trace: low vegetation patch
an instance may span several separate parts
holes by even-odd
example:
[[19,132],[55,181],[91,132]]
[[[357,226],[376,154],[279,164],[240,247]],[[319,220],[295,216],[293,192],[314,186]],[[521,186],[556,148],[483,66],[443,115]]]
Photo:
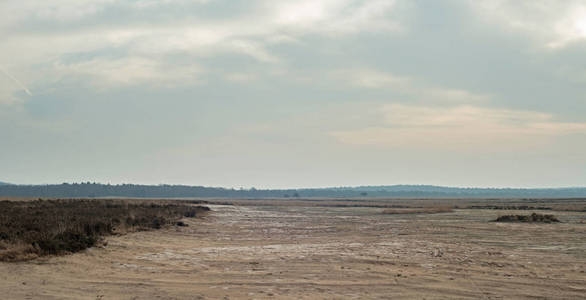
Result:
[[466,208],[473,209],[484,209],[503,210],[552,210],[552,207],[537,206],[519,205],[473,205]]
[[210,209],[202,206],[196,206],[178,201],[79,199],[61,200],[9,201],[0,201],[0,261],[7,261],[25,260],[44,255],[70,253],[80,251],[97,244],[104,236],[142,230],[158,229],[166,225],[176,224],[182,217],[196,217]]
[[560,222],[554,215],[546,214],[541,214],[533,213],[530,215],[508,215],[500,216],[494,221],[499,222],[515,222],[536,223],[555,223]]
[[453,209],[450,207],[429,207],[425,208],[397,208],[387,209],[383,210],[383,214],[429,214],[442,213],[453,212]]

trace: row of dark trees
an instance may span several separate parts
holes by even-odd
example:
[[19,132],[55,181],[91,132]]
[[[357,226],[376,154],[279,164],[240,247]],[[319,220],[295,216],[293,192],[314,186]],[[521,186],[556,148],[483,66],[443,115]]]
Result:
[[489,197],[512,198],[579,198],[586,197],[586,188],[538,189],[498,189],[476,188],[457,188],[426,186],[398,186],[354,187],[303,189],[233,189],[212,187],[177,185],[145,185],[127,184],[113,185],[85,182],[87,183],[67,183],[51,185],[0,185],[0,196],[27,197],[128,197],[151,198],[181,198],[204,197],[233,198],[280,198],[323,197],[356,198],[364,197],[431,198],[484,198]]

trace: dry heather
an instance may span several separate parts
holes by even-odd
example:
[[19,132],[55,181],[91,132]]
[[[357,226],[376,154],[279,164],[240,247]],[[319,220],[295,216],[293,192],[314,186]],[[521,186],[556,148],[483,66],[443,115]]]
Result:
[[397,208],[387,209],[383,210],[383,214],[429,214],[442,213],[453,212],[453,209],[450,207],[424,207],[420,208]]
[[77,252],[97,244],[103,236],[126,233],[130,231],[156,229],[166,225],[173,224],[183,217],[194,217],[208,211],[208,207],[194,206],[185,202],[173,201],[123,200],[70,199],[63,200],[9,201],[0,201],[0,261],[13,261],[30,259],[44,255]]
[[513,222],[534,223],[555,223],[560,222],[554,215],[550,215],[533,213],[530,215],[508,215],[500,216],[494,221],[499,222]]

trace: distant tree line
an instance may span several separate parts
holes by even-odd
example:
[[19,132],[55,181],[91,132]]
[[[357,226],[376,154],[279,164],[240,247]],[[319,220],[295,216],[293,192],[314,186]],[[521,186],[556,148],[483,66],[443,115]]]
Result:
[[320,188],[310,189],[235,189],[212,187],[177,185],[152,185],[120,184],[116,185],[85,182],[86,183],[69,183],[46,185],[0,185],[0,196],[11,197],[40,197],[55,198],[62,197],[66,198],[79,197],[126,197],[149,198],[191,198],[200,197],[245,198],[295,198],[318,197],[353,198],[382,197],[411,198],[479,198],[494,197],[517,198],[577,198],[586,197],[586,188],[532,189],[516,189],[506,188],[502,189],[490,188],[459,188],[417,185],[405,185],[353,187]]

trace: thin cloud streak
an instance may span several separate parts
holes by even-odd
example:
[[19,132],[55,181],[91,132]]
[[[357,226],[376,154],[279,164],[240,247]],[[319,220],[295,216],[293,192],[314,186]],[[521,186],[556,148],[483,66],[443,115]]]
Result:
[[15,77],[6,71],[6,69],[0,65],[0,71],[5,74],[5,75],[11,79],[25,91],[29,96],[33,96],[32,92],[19,80]]

